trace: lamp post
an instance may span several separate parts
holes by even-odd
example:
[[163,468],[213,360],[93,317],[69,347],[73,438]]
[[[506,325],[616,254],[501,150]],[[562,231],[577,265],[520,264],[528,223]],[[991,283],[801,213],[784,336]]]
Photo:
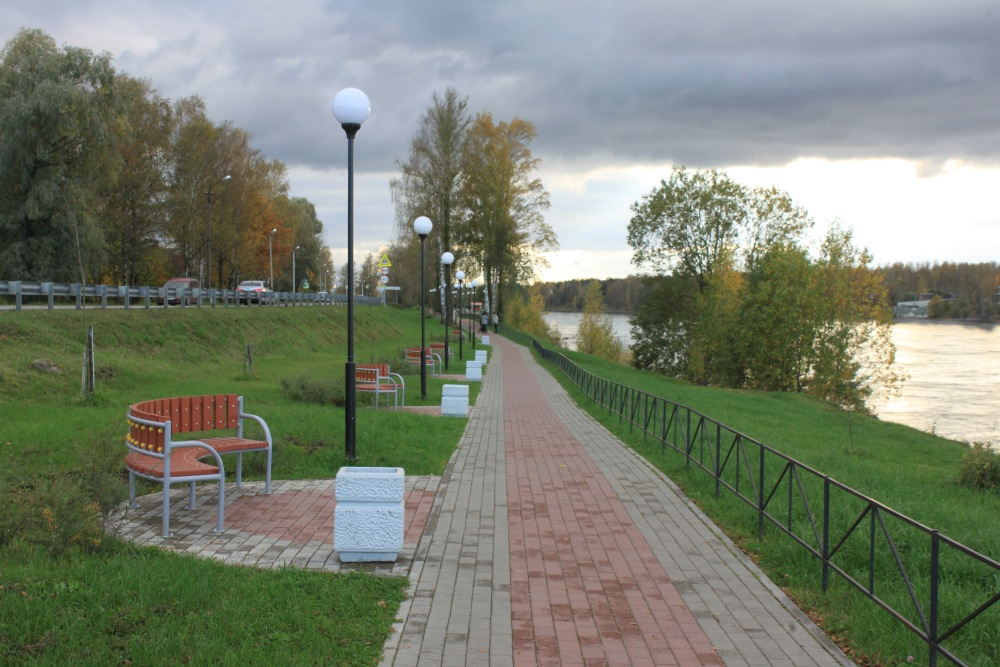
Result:
[[474,278],[469,282],[470,290],[471,288],[470,305],[469,332],[472,349],[475,350],[475,334],[473,330],[474,325],[473,320],[475,319],[474,300],[476,295],[476,291],[478,283]]
[[301,246],[295,246],[292,251],[293,277],[293,295],[296,291],[296,252]]
[[[354,88],[345,88],[338,92],[334,98],[332,105],[333,114],[346,133],[348,144],[348,179],[347,262],[346,271],[349,285],[353,285],[354,280],[353,251],[353,207],[354,203],[353,188],[353,167],[354,139],[362,124],[368,118],[370,111],[370,100],[361,90]],[[345,364],[346,391],[345,396],[345,456],[351,460],[356,459],[356,404],[354,342],[354,300],[353,289],[350,289],[347,298],[347,360]]]
[[212,255],[211,250],[212,226],[212,217],[211,213],[213,192],[212,189],[216,186],[231,180],[231,175],[226,175],[220,180],[212,184],[206,193],[208,201],[208,225],[207,248],[207,289],[211,290]]
[[420,286],[421,350],[420,356],[421,386],[421,398],[426,399],[427,395],[426,372],[426,335],[425,330],[426,326],[425,303],[425,279],[424,248],[425,240],[433,227],[431,220],[425,216],[418,216],[413,223],[414,231],[418,234],[420,241]]
[[463,290],[465,275],[464,271],[460,270],[456,272],[456,278],[459,284],[458,299],[459,299],[458,306],[459,319],[458,323],[459,335],[459,353],[460,359],[464,359],[463,348],[463,338],[461,334],[462,328],[461,324],[463,301]]
[[270,284],[269,286],[273,293],[274,288],[273,275],[273,237],[277,230],[276,228],[273,228],[271,233],[269,235],[269,266]]
[[450,267],[454,260],[454,255],[450,252],[444,252],[441,257],[441,263],[444,267],[445,271],[444,288],[445,296],[444,294],[445,310],[444,315],[445,323],[445,327],[444,346],[445,344],[444,359],[445,369],[449,370],[449,347],[450,329],[451,325],[448,298],[451,287],[450,282]]

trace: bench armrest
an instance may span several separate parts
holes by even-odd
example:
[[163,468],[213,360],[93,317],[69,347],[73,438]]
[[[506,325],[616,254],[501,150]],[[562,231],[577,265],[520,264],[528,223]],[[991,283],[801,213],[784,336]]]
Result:
[[237,431],[237,437],[243,438],[243,421],[247,419],[252,420],[259,424],[262,429],[269,448],[273,448],[273,443],[271,434],[268,426],[264,420],[259,416],[252,414],[240,412],[239,415],[239,425]]

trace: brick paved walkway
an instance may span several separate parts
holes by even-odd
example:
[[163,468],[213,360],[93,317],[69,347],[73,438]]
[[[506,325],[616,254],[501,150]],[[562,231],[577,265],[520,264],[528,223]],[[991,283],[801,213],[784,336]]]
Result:
[[665,477],[635,455],[577,407],[527,350],[495,335],[481,389],[461,441],[442,478],[407,477],[405,547],[395,563],[342,566],[332,550],[333,480],[274,482],[272,496],[259,495],[261,483],[227,489],[226,532],[215,535],[214,487],[202,484],[196,510],[184,510],[186,489],[174,490],[172,539],[160,538],[160,495],[147,496],[120,521],[121,534],[137,542],[255,567],[296,566],[323,570],[356,569],[410,576],[411,590],[385,648],[383,666],[462,665],[532,666],[537,665],[785,665],[791,667],[853,664]]

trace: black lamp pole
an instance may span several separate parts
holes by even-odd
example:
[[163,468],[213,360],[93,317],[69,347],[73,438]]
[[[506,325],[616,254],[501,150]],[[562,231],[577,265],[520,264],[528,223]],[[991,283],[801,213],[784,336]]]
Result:
[[459,318],[458,322],[459,338],[459,351],[460,359],[464,359],[462,329],[461,322],[463,303],[463,289],[465,274],[463,271],[456,271],[456,277],[458,280],[458,308]]
[[474,301],[476,294],[477,282],[473,278],[470,282],[471,293],[470,298],[469,334],[473,352],[475,349],[475,345],[476,341],[473,329],[473,322],[475,314],[474,305]]
[[421,290],[420,294],[421,344],[420,356],[421,380],[421,399],[427,399],[426,364],[426,331],[425,296],[425,261],[424,248],[425,240],[432,228],[432,222],[425,216],[419,216],[414,222],[414,228],[420,239],[420,270]]
[[445,307],[444,318],[445,322],[444,351],[444,359],[445,369],[449,370],[449,343],[451,323],[449,303],[449,293],[451,289],[450,276],[450,267],[454,260],[453,254],[449,252],[442,253],[441,261],[445,268],[445,277],[444,281],[445,295]]
[[[348,180],[347,265],[346,270],[349,284],[353,284],[354,277],[353,264],[353,236],[354,176],[353,172],[354,150],[354,139],[362,124],[366,120],[370,110],[369,100],[363,92],[354,88],[347,88],[340,91],[335,97],[333,103],[333,112],[346,134],[348,142]],[[352,288],[347,296],[347,360],[345,364],[346,391],[345,396],[345,457],[350,460],[356,459],[356,402],[354,340],[354,296]]]

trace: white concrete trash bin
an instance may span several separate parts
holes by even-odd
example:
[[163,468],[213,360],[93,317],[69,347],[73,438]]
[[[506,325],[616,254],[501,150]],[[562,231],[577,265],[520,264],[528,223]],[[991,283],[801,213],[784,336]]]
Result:
[[404,524],[404,492],[405,478],[403,469],[390,467],[341,467],[336,476],[336,502],[334,522],[334,549],[338,554],[341,562],[394,562],[403,546]]
[[466,381],[482,381],[482,362],[470,360],[466,362]]
[[485,350],[481,350],[477,349],[475,352],[475,360],[485,365],[487,361],[488,352]]
[[441,411],[442,416],[467,417],[469,408],[469,385],[449,385],[445,384],[443,388]]
[[481,343],[484,345],[490,345],[490,338],[489,336],[484,334],[485,335],[481,335]]

